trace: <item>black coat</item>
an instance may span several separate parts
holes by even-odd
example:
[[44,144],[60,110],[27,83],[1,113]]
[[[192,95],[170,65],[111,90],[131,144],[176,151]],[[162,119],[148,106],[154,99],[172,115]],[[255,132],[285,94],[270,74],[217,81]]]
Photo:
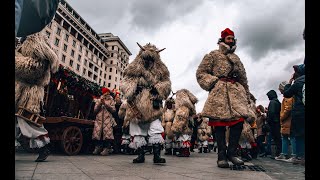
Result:
[[305,82],[305,75],[304,75],[297,78],[292,85],[288,84],[284,87],[284,91],[283,95],[287,98],[294,97],[294,101],[292,109],[292,113],[291,130],[294,136],[304,136],[305,132],[305,107],[302,101],[302,89]]
[[281,104],[279,100],[277,99],[277,95],[275,91],[274,90],[270,90],[267,94],[268,97],[270,101],[268,107],[267,118],[267,122],[270,124],[280,124],[280,118]]

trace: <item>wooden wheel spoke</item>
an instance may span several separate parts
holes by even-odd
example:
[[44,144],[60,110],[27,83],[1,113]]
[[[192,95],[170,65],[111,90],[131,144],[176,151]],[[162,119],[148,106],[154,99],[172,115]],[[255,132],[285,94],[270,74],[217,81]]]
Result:
[[68,127],[63,131],[62,139],[62,143],[65,145],[63,147],[65,152],[69,155],[74,155],[78,153],[81,149],[83,141],[82,136],[81,130],[78,127],[72,126]]

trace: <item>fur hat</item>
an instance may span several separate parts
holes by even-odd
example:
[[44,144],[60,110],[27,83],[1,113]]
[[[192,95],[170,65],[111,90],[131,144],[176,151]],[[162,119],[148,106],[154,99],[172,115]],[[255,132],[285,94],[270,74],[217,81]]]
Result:
[[221,32],[221,38],[225,38],[226,36],[230,35],[234,36],[234,32],[228,28],[227,28]]
[[283,90],[282,91],[284,90],[284,86],[289,83],[286,82],[288,81],[284,81],[280,83],[279,86],[279,90]]

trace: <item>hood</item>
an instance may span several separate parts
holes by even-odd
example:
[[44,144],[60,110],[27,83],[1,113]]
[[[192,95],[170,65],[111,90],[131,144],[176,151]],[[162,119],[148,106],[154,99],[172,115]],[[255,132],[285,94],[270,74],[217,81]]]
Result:
[[295,83],[305,83],[305,75],[303,75],[295,79]]
[[266,95],[268,96],[269,100],[271,100],[277,98],[277,94],[274,90],[270,90]]

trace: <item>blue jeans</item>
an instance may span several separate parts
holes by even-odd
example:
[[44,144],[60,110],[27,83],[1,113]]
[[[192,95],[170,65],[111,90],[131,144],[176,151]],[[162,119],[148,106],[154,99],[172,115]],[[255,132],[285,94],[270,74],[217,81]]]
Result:
[[23,6],[23,0],[15,0],[15,38],[17,35],[20,23],[21,17]]
[[303,136],[297,136],[295,137],[296,141],[296,153],[297,157],[304,157],[305,155],[305,140]]
[[284,155],[288,155],[289,141],[291,144],[291,156],[296,156],[296,142],[295,137],[290,136],[290,137],[287,135],[282,135],[282,152],[280,152]]

